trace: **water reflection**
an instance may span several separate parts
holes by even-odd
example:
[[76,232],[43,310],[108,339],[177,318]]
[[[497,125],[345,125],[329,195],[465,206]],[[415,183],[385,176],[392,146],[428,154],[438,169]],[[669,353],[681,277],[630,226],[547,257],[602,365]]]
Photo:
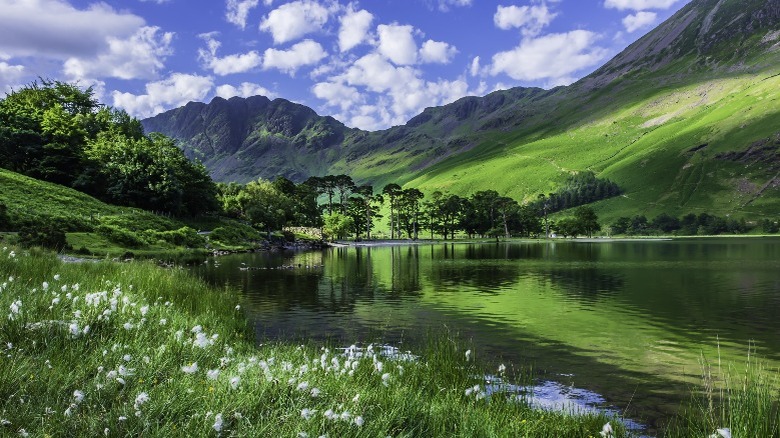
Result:
[[780,305],[780,239],[709,239],[703,240],[656,242],[567,242],[516,244],[456,244],[383,247],[338,248],[319,252],[237,255],[218,259],[219,266],[209,264],[196,268],[197,273],[217,285],[228,284],[246,291],[248,316],[256,323],[259,336],[320,339],[329,338],[342,345],[377,340],[394,344],[414,342],[429,331],[449,327],[490,357],[534,364],[538,371],[556,379],[604,394],[608,402],[623,407],[631,403],[646,418],[664,418],[679,405],[679,396],[688,392],[688,384],[700,374],[699,360],[702,355],[736,361],[744,360],[749,341],[763,357],[780,364],[780,321],[775,317]]

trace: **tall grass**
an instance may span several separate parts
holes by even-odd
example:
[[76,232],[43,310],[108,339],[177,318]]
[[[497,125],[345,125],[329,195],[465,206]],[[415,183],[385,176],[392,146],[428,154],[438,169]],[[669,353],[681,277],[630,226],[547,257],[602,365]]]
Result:
[[702,385],[700,389],[692,391],[692,397],[684,406],[668,427],[665,436],[672,438],[696,436],[713,436],[718,438],[729,435],[735,437],[752,437],[773,438],[780,437],[780,409],[778,405],[780,398],[778,375],[777,370],[769,370],[759,361],[749,354],[743,367],[729,364],[724,367],[719,358],[717,365],[702,360]]
[[349,349],[312,345],[297,346],[271,341],[258,346],[240,310],[240,297],[231,290],[215,290],[180,270],[164,270],[147,263],[99,263],[63,264],[50,254],[3,247],[0,256],[0,435],[67,436],[360,436],[579,437],[598,436],[606,421],[617,426],[616,436],[626,435],[625,429],[612,418],[594,414],[583,415],[537,410],[503,392],[488,394],[482,366],[456,342],[445,337],[433,339],[419,358],[390,349],[364,345]]

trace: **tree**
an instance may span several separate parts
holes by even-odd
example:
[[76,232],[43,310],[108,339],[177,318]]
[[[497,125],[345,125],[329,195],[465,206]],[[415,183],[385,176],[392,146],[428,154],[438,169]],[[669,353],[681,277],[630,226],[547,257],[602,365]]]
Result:
[[399,196],[401,195],[402,189],[399,185],[394,183],[390,183],[383,187],[382,193],[389,203],[390,211],[390,219],[391,239],[395,239],[395,232],[397,228],[397,218],[395,213],[398,207],[397,202]]
[[414,240],[418,240],[419,222],[420,211],[421,205],[421,201],[425,195],[419,190],[415,188],[409,188],[401,191],[398,201],[397,221],[399,228],[403,228],[406,232],[408,237]]
[[598,221],[598,218],[594,210],[591,207],[583,206],[576,209],[574,213],[574,217],[577,223],[578,229],[588,237],[592,237],[593,233],[601,230],[601,226]]
[[259,228],[266,230],[269,239],[272,231],[281,229],[286,225],[288,217],[288,208],[292,202],[289,197],[277,190],[271,182],[261,179],[257,179],[259,180],[248,183],[239,195],[239,202],[246,218]]
[[326,214],[323,219],[324,224],[323,227],[323,234],[331,240],[340,239],[347,235],[354,226],[352,218],[337,212]]
[[347,206],[346,203],[356,186],[354,182],[350,176],[343,174],[339,175],[336,175],[333,180],[333,184],[338,193],[339,197],[339,203],[341,207],[342,214],[344,214]]
[[373,226],[373,221],[375,217],[379,217],[379,206],[383,201],[383,197],[379,194],[373,194],[373,187],[370,185],[365,185],[354,188],[355,194],[359,196],[350,198],[350,215],[355,223],[356,231],[355,235],[359,237],[363,230],[365,231],[366,239],[370,239]]
[[575,237],[582,233],[579,222],[576,218],[570,217],[558,219],[555,230],[564,237]]

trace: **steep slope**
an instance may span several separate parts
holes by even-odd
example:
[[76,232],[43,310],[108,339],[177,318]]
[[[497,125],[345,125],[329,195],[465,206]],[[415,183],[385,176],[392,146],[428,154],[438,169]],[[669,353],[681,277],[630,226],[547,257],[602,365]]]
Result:
[[299,180],[312,175],[326,172],[328,163],[333,161],[332,155],[338,155],[342,144],[356,132],[331,117],[320,117],[310,108],[281,99],[270,100],[262,95],[244,99],[236,97],[227,100],[217,97],[208,104],[192,102],[183,107],[163,113],[142,122],[147,132],[160,132],[178,139],[189,157],[201,160],[209,169],[216,180],[245,182],[261,176],[268,178],[280,175]]
[[[201,154],[218,179],[246,180],[245,176],[291,176],[299,180],[310,174],[347,173],[358,179],[379,185],[392,181],[410,184],[426,191],[443,190],[464,194],[491,187],[516,198],[533,199],[537,194],[551,191],[572,172],[590,169],[621,184],[627,192],[623,198],[602,202],[601,211],[608,215],[667,212],[676,213],[708,211],[749,216],[780,211],[778,144],[780,140],[780,111],[776,91],[780,85],[780,0],[695,0],[589,76],[568,87],[549,90],[518,88],[496,92],[484,97],[468,97],[443,107],[429,108],[404,125],[377,132],[338,129],[320,149],[262,143],[250,148],[238,136],[231,147],[218,147],[219,154],[211,154],[181,128],[172,129],[172,125],[144,120],[146,130],[159,130],[182,140],[182,146]],[[316,164],[301,165],[300,151],[313,150]],[[210,104],[216,108],[225,103],[216,100]],[[231,176],[230,167],[240,170]]]

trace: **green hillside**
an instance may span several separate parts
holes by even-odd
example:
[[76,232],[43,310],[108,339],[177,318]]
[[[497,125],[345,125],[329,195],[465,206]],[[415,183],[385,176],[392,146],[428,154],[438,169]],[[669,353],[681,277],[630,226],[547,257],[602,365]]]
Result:
[[668,213],[679,214],[706,212],[755,219],[780,211],[778,148],[780,144],[780,106],[776,100],[780,80],[780,0],[694,0],[593,73],[569,86],[547,90],[520,87],[495,92],[483,97],[466,97],[443,107],[429,108],[403,125],[372,133],[348,128],[330,118],[318,116],[309,109],[278,99],[272,102],[265,98],[217,100],[209,104],[191,104],[142,121],[147,130],[158,130],[177,139],[184,150],[203,159],[216,180],[244,182],[258,177],[271,178],[281,175],[300,182],[310,175],[348,174],[358,182],[380,187],[393,181],[430,193],[438,189],[463,196],[493,188],[503,195],[528,201],[557,190],[571,173],[589,170],[622,186],[625,196],[595,205],[606,219],[624,215]]

